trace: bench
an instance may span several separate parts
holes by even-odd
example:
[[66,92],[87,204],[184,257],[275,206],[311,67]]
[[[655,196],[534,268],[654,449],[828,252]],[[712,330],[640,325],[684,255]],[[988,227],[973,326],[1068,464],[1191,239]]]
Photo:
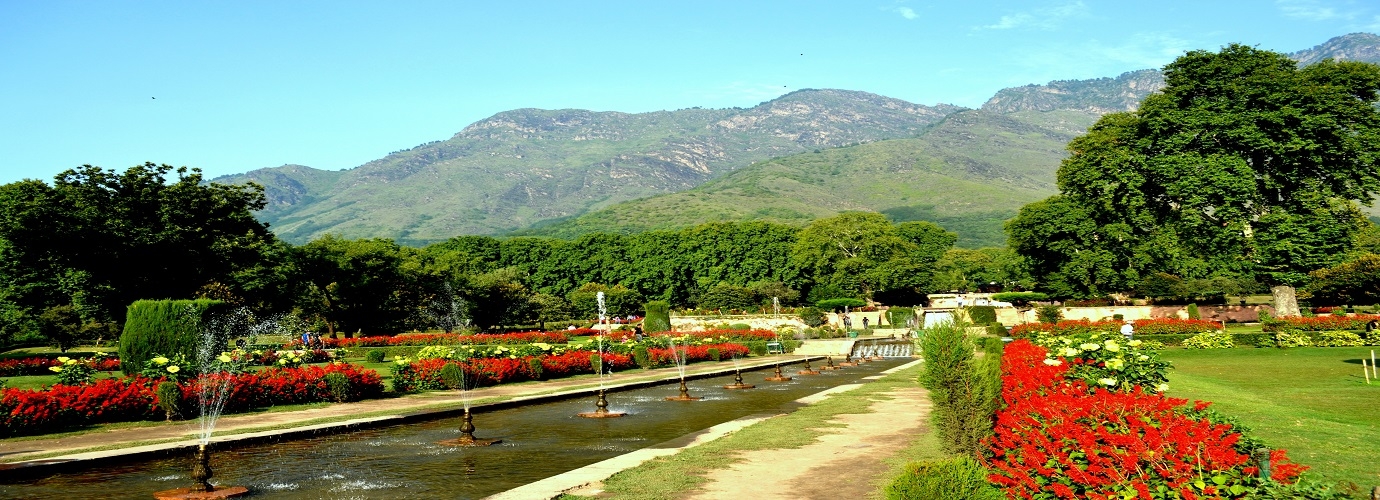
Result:
[[785,352],[783,346],[780,342],[767,342],[766,345],[768,354],[781,354]]

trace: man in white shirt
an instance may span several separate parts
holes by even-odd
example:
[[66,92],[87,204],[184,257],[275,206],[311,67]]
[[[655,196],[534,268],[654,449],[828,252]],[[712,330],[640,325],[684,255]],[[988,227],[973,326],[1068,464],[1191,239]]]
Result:
[[1126,320],[1120,329],[1120,333],[1128,340],[1132,339],[1134,332],[1134,328],[1132,320]]

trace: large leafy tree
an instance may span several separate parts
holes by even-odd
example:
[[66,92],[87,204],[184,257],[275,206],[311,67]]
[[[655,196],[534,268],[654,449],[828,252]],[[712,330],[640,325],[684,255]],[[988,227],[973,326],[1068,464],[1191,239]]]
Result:
[[123,320],[126,305],[143,298],[191,298],[210,283],[236,283],[234,276],[259,264],[263,250],[274,241],[266,226],[253,218],[252,211],[264,208],[263,189],[255,185],[237,186],[204,183],[199,170],[148,163],[118,172],[88,165],[59,174],[51,185],[34,179],[0,186],[0,281],[7,283],[10,311],[20,310],[32,316],[50,308],[70,306],[83,322],[106,324]]
[[411,262],[416,260],[417,250],[399,246],[389,239],[371,239],[349,240],[328,235],[293,249],[292,266],[300,290],[297,305],[300,314],[320,320],[333,338],[341,331],[349,338],[353,333],[376,334],[396,332],[425,321],[426,300],[432,298],[422,284],[424,273]]
[[828,299],[819,290],[898,303],[907,302],[918,303],[931,288],[932,266],[956,240],[957,236],[929,222],[908,222],[893,226],[881,213],[847,212],[834,217],[816,220],[800,232],[791,253],[792,263],[813,275],[815,290],[811,299]]
[[[1074,234],[1048,225],[1069,222],[1046,210],[1025,210],[1008,226],[1013,248],[1033,258],[1037,276],[1060,281],[1073,292],[1094,293],[1126,289],[1148,272],[1165,272],[1186,278],[1220,276],[1259,281],[1273,287],[1280,314],[1297,314],[1293,288],[1305,282],[1308,272],[1334,263],[1352,243],[1354,233],[1364,227],[1354,202],[1368,202],[1380,187],[1380,115],[1375,106],[1380,88],[1380,65],[1327,61],[1300,68],[1286,55],[1232,44],[1218,52],[1191,51],[1165,67],[1166,88],[1147,98],[1136,112],[1105,115],[1086,135],[1073,141],[1057,176],[1062,197],[1053,203],[1083,211],[1095,229]],[[1105,279],[1069,280],[1082,268]]]

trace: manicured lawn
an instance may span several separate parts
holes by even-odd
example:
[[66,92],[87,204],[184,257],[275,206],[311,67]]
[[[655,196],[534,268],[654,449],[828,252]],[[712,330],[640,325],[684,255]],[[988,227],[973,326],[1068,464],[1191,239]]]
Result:
[[1172,349],[1163,352],[1163,358],[1172,362],[1169,396],[1214,402],[1213,408],[1225,414],[1235,416],[1270,446],[1287,449],[1292,460],[1312,467],[1313,477],[1334,481],[1352,481],[1367,490],[1380,483],[1380,382],[1365,383],[1360,362],[1363,356],[1368,359],[1374,346],[1349,348],[1237,349],[1195,350]]

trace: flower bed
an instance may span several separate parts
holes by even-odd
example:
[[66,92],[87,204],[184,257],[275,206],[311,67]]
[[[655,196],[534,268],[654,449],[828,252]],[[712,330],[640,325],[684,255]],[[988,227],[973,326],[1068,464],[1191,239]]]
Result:
[[[1031,338],[1042,332],[1049,335],[1069,335],[1099,332],[1118,332],[1123,321],[1110,320],[1093,322],[1088,320],[1066,320],[1055,323],[1028,323],[1017,325],[1011,328],[1010,335],[1016,338]],[[1186,335],[1190,336],[1200,333],[1221,330],[1221,325],[1213,321],[1170,318],[1158,318],[1137,320],[1133,322],[1136,335]]]
[[[57,358],[35,357],[0,360],[0,377],[24,376],[33,375],[52,375],[50,368],[60,366],[64,363]],[[92,368],[96,371],[114,371],[120,369],[120,360],[112,356],[93,359]]]
[[[155,387],[163,380],[134,375],[115,379],[104,379],[85,385],[56,385],[43,390],[7,389],[0,393],[0,435],[33,434],[55,431],[69,426],[164,418],[164,413],[158,409]],[[364,399],[381,397],[383,387],[377,372],[345,364],[336,364],[323,367],[277,368],[252,373],[206,375],[210,377],[232,377],[227,413],[274,405],[329,401],[334,399],[325,382],[326,374],[341,373],[350,383],[349,399]],[[195,381],[180,383],[183,408],[195,407],[196,398]]]
[[[393,386],[396,391],[405,392],[446,389],[446,385],[441,376],[441,370],[448,364],[459,365],[465,378],[465,386],[469,388],[529,380],[561,378],[573,375],[595,373],[592,356],[600,356],[606,368],[612,371],[629,369],[637,366],[631,353],[605,352],[601,354],[586,350],[558,350],[549,354],[520,354],[513,350],[495,351],[459,352],[449,357],[413,360],[397,358],[393,376]],[[710,349],[717,349],[721,359],[731,356],[746,356],[749,348],[740,344],[721,343],[685,346],[675,349],[684,353],[687,363],[710,360]],[[675,365],[675,354],[672,348],[648,348],[649,357],[665,365]]]
[[[526,332],[522,333],[498,334],[414,334],[394,336],[376,336],[341,339],[322,338],[326,348],[386,347],[395,346],[458,345],[516,344],[541,342],[548,343],[567,343],[570,336],[564,332]],[[301,348],[302,342],[298,339],[286,344],[285,348]]]
[[[592,353],[583,351],[570,351],[560,355],[529,356],[510,358],[470,358],[462,360],[455,360],[440,358],[411,361],[401,358],[393,371],[393,382],[394,391],[403,392],[446,389],[448,385],[442,380],[441,371],[448,363],[460,366],[465,378],[464,385],[469,388],[543,378],[556,378],[583,373],[595,373],[592,363]],[[628,369],[636,366],[630,355],[605,353],[600,357],[607,368],[614,370]],[[542,367],[542,374],[534,373],[530,360],[539,360]]]
[[1263,330],[1268,331],[1276,331],[1292,329],[1310,331],[1347,330],[1364,330],[1367,322],[1380,320],[1380,315],[1352,315],[1346,316],[1293,317],[1273,319],[1264,323]]
[[[1048,363],[1048,350],[1023,339],[1007,345],[1003,355],[1002,411],[998,412],[994,435],[985,441],[988,453],[984,461],[993,472],[989,479],[1006,490],[1009,498],[1145,498],[1249,498],[1262,484],[1253,476],[1257,471],[1241,448],[1242,436],[1229,424],[1217,422],[1203,401],[1189,407],[1186,400],[1148,393],[1139,386],[1119,391],[1091,389],[1083,379],[1068,380],[1069,363]],[[1272,479],[1285,483],[1292,483],[1306,467],[1290,463],[1281,449],[1271,454]]]

